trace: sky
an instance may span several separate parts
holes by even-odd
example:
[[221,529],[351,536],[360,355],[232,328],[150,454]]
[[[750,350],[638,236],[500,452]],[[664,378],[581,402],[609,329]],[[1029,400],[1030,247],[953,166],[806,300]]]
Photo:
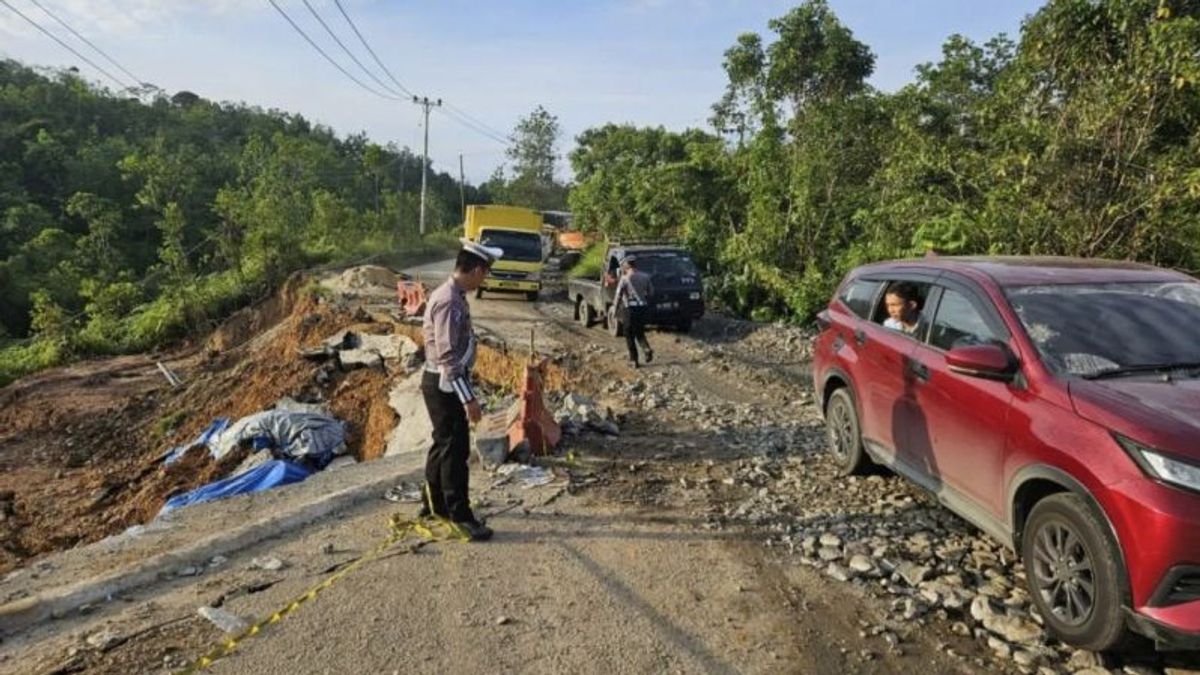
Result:
[[[566,156],[581,131],[610,122],[664,127],[671,130],[706,126],[711,106],[724,91],[723,54],[742,32],[756,32],[771,40],[767,24],[799,3],[772,0],[341,0],[341,6],[394,78],[409,92],[445,102],[429,116],[429,152],[435,170],[457,173],[461,153],[467,180],[479,184],[505,161],[503,138],[539,104],[557,117],[562,127],[560,177],[570,177]],[[19,17],[15,8],[120,80],[133,81],[42,10],[49,10],[139,79],[172,94],[183,89],[214,101],[233,101],[294,112],[343,134],[365,131],[371,140],[422,151],[422,110],[402,91],[393,99],[370,93],[324,59],[267,0],[0,0],[0,56],[35,66],[57,68],[78,66],[84,76],[115,90],[119,86]],[[943,41],[955,32],[981,43],[1002,32],[1017,39],[1022,20],[1041,6],[1042,0],[828,0],[837,17],[877,56],[871,85],[891,92],[912,81],[916,65],[938,59]],[[301,0],[275,0],[284,13],[348,72],[377,92],[383,89],[341,50]],[[309,4],[375,77],[396,90],[395,82],[376,65],[332,0],[309,0]]]

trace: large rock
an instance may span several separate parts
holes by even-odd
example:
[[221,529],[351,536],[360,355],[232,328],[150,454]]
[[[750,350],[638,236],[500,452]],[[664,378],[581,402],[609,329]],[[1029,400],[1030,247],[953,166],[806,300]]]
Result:
[[429,417],[420,388],[423,372],[417,371],[407,377],[392,389],[389,395],[389,405],[399,417],[399,422],[387,439],[385,456],[413,453],[425,454],[432,445],[432,423]]

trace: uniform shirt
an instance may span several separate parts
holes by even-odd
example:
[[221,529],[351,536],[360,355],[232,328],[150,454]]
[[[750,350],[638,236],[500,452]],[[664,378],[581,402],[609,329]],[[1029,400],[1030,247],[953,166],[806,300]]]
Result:
[[469,305],[464,291],[451,277],[429,295],[423,325],[426,356],[426,371],[439,373],[439,389],[446,393],[455,393],[464,404],[476,399],[470,384],[470,374],[475,362],[476,348],[476,339],[472,329]]
[[622,276],[617,286],[615,303],[620,305],[624,299],[625,307],[636,307],[645,306],[653,292],[653,287],[650,275],[635,269],[632,273]]

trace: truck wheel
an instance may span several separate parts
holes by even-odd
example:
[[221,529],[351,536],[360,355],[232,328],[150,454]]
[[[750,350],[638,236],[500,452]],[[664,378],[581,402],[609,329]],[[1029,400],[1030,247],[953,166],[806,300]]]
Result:
[[605,325],[609,333],[612,337],[619,337],[623,336],[623,327],[619,319],[616,315],[616,311],[615,307],[610,307],[606,317]]
[[677,322],[676,326],[676,330],[681,333],[687,333],[691,331],[692,325],[692,319],[684,319]]
[[594,310],[584,298],[581,297],[576,300],[575,319],[585,328],[589,328],[594,324],[596,319]]
[[539,291],[529,291],[525,293],[527,298],[530,302],[536,302],[539,297]]

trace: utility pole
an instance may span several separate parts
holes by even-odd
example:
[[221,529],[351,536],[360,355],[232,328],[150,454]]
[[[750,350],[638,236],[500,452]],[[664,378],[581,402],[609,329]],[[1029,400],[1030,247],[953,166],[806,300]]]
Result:
[[422,106],[424,113],[424,140],[421,187],[419,222],[419,232],[422,237],[426,234],[425,215],[428,157],[429,119],[429,114],[431,107],[440,107],[442,103],[441,99],[432,100],[427,97],[412,96],[412,103]]
[[465,176],[463,160],[463,154],[459,153],[460,173],[460,201],[462,216],[465,221]]

